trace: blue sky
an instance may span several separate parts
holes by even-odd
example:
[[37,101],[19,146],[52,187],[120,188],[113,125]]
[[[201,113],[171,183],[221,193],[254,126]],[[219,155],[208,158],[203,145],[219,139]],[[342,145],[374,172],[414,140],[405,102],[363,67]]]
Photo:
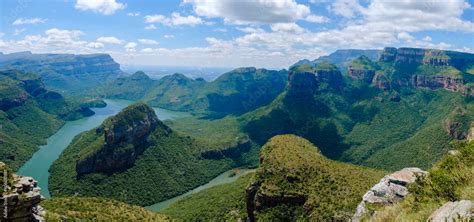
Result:
[[313,59],[341,48],[356,48],[369,49],[390,46],[400,47],[404,46],[445,49],[474,52],[474,0],[441,0],[437,1],[409,0],[392,1],[380,0],[309,0],[305,1],[283,0],[163,0],[156,1],[141,0],[1,0],[0,4],[1,12],[0,35],[0,52],[7,53],[28,50],[37,53],[110,53],[120,64],[135,65],[150,65],[228,67],[252,66],[271,68],[285,68],[300,59],[306,58]]

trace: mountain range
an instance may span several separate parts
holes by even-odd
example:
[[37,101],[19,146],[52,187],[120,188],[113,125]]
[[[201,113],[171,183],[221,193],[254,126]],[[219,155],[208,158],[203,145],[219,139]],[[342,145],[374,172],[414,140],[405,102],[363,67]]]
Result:
[[[108,208],[113,201],[124,202],[121,209],[140,212],[136,217],[145,215],[156,220],[176,219],[185,220],[211,220],[216,219],[260,221],[277,220],[374,220],[378,221],[419,220],[442,217],[441,210],[456,211],[455,206],[468,206],[472,201],[473,162],[472,140],[474,136],[474,54],[432,49],[386,47],[382,50],[341,50],[314,60],[301,60],[287,69],[277,71],[250,67],[237,68],[210,81],[177,73],[154,80],[141,70],[129,76],[107,55],[68,55],[20,53],[0,55],[1,72],[0,79],[1,160],[16,169],[30,157],[37,147],[66,121],[94,114],[88,107],[103,105],[99,98],[132,100],[136,102],[91,130],[78,134],[51,167],[49,185],[53,199],[44,202],[52,216],[71,215],[72,204],[82,198],[92,206]],[[146,206],[174,197],[205,183],[223,172],[236,167],[257,167],[255,171],[230,183],[210,188],[176,202],[161,212],[169,217],[145,213],[141,207],[133,208],[125,203]],[[163,121],[159,119],[151,107],[187,112],[189,116]],[[88,209],[81,213],[87,217],[95,209]],[[449,200],[456,205],[444,206]]]

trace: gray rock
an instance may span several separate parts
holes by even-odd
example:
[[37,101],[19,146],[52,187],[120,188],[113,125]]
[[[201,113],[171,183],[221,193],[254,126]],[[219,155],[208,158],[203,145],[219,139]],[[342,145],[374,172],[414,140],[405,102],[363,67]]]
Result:
[[470,221],[474,220],[474,202],[469,200],[463,200],[459,201],[453,202],[448,202],[431,214],[428,221],[433,222],[442,222],[465,221]]
[[408,190],[407,185],[412,183],[416,181],[417,177],[424,177],[429,173],[418,168],[405,168],[401,170],[385,176],[375,185],[368,191],[364,195],[361,202],[358,206],[354,215],[353,216],[352,221],[359,221],[363,215],[368,213],[372,215],[376,212],[371,212],[364,206],[368,203],[370,204],[385,205],[389,205],[395,203],[399,201],[409,194]]

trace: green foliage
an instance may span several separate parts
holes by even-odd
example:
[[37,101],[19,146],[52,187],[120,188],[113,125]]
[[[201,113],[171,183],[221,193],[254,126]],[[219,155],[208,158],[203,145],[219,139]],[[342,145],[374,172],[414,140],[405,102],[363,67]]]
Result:
[[141,207],[125,204],[121,202],[107,199],[92,197],[68,197],[66,198],[53,198],[41,202],[41,205],[47,210],[46,219],[48,221],[64,221],[65,217],[68,221],[170,221],[171,219],[165,216],[147,210]]
[[[78,135],[53,164],[51,168],[51,176],[49,182],[50,191],[53,196],[66,196],[76,194],[83,196],[96,196],[112,198],[126,202],[141,205],[149,205],[181,194],[199,185],[203,184],[223,172],[231,168],[242,165],[251,165],[255,159],[246,155],[254,154],[258,147],[254,145],[250,151],[234,159],[226,158],[214,160],[201,158],[201,152],[215,148],[217,143],[211,144],[203,140],[198,140],[174,131],[167,133],[159,128],[152,132],[148,139],[149,146],[142,154],[138,156],[133,166],[122,172],[117,172],[111,175],[96,173],[85,174],[78,178],[75,167],[77,162],[86,154],[101,149],[104,144],[103,134],[96,134],[97,128]],[[144,104],[136,104],[126,108],[115,116],[105,120],[101,127],[109,127],[113,124],[126,124],[130,120],[138,119],[141,114],[134,112],[134,107],[142,107]]]
[[[305,139],[292,135],[280,135],[272,138],[263,146],[260,155],[260,166],[251,184],[259,186],[256,195],[258,201],[262,195],[262,206],[257,212],[257,218],[263,220],[273,218],[278,218],[284,220],[305,219],[322,221],[327,220],[346,220],[351,217],[353,212],[361,197],[366,191],[383,176],[384,172],[330,160],[324,157],[315,146]],[[302,200],[301,204],[294,203],[296,199]]]
[[62,118],[73,111],[73,109],[60,94],[48,91],[44,89],[41,81],[38,76],[32,73],[26,73],[13,70],[0,72],[0,159],[12,167],[16,171],[23,163],[27,161],[36,150],[38,146],[45,143],[45,139],[55,132],[64,122]]
[[253,174],[248,174],[231,183],[215,186],[191,195],[173,204],[169,207],[163,210],[161,213],[168,215],[175,219],[186,221],[192,221],[235,220],[240,218],[244,219],[247,218],[245,196],[245,189],[249,182]]

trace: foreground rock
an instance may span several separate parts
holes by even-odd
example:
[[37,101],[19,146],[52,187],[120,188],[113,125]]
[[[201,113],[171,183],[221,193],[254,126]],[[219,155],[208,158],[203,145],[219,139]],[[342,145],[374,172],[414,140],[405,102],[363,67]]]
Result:
[[416,181],[416,177],[424,177],[429,173],[418,168],[405,168],[384,177],[366,193],[365,193],[361,202],[357,207],[356,212],[353,217],[353,221],[358,221],[363,216],[367,214],[372,215],[376,212],[369,211],[367,206],[368,204],[381,205],[389,205],[397,202],[405,198],[408,194],[408,185]]
[[464,221],[470,221],[474,220],[474,202],[469,200],[463,200],[459,201],[453,202],[448,202],[431,214],[428,221],[433,222],[441,222]]
[[[44,215],[44,211],[42,207],[38,205],[41,201],[42,197],[40,193],[40,189],[37,185],[37,181],[30,177],[20,176],[13,174],[9,174],[7,177],[9,181],[6,190],[2,196],[1,204],[3,209],[0,213],[2,220],[0,221],[22,222],[27,221],[45,221],[43,217]],[[0,162],[0,168],[3,169],[2,172],[7,172],[5,163]]]

